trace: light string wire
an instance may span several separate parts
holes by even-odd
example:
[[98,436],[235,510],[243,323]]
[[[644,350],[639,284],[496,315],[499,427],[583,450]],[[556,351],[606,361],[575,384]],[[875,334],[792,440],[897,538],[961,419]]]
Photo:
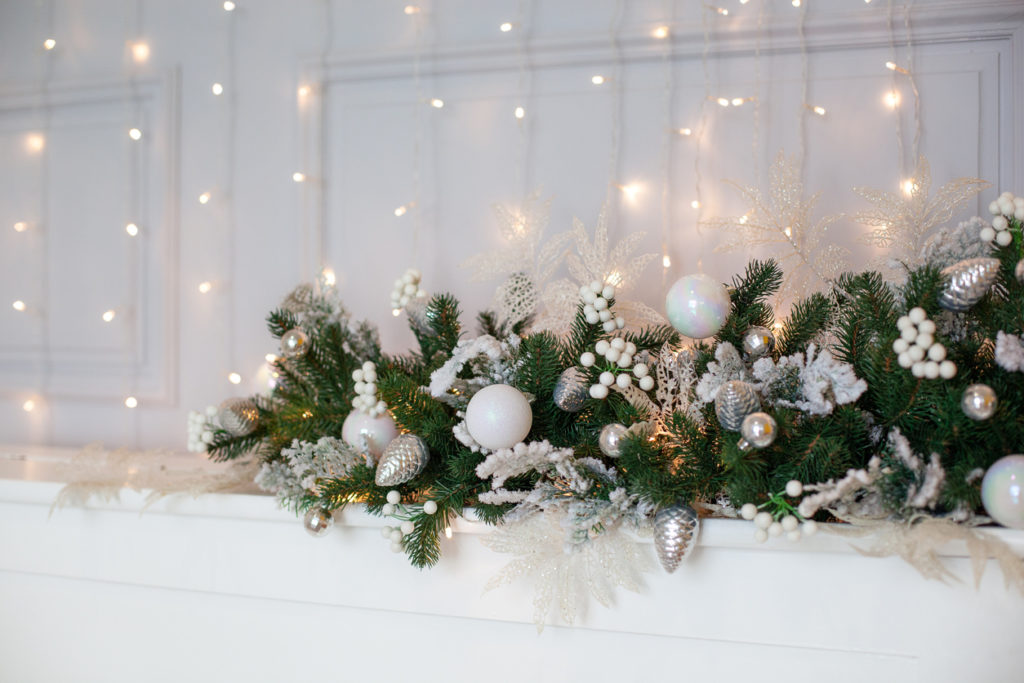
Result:
[[[140,140],[129,140],[128,187],[129,197],[127,209],[130,221],[137,225],[141,216],[140,187],[143,147],[149,141],[149,130],[142,117],[143,113],[138,81],[141,60],[134,58],[135,49],[144,34],[143,0],[136,0],[133,7],[132,33],[127,37],[128,57],[128,74],[131,116],[128,127],[137,127],[144,132]],[[133,324],[141,315],[142,296],[139,277],[140,246],[137,235],[129,238],[127,247],[129,255],[128,272],[128,294],[131,303],[125,303],[123,333],[131,350],[132,365],[128,381],[128,396],[134,399],[137,395],[139,370],[141,356],[133,330]],[[133,417],[133,444],[137,448],[141,438],[140,417],[136,413]],[[142,239],[147,234],[144,229]]]
[[912,40],[911,13],[914,6],[914,0],[910,0],[903,6],[908,66],[908,77],[914,97],[914,136],[912,146],[912,162],[916,168],[918,158],[920,154],[920,142],[922,131],[921,100],[916,77],[914,44]]
[[333,49],[335,38],[334,13],[333,0],[324,0],[324,38],[319,56],[320,76],[318,87],[319,123],[319,147],[317,176],[315,180],[317,187],[317,213],[315,246],[316,255],[313,260],[315,272],[311,275],[317,277],[327,267],[330,252],[329,235],[329,203],[328,199],[329,167],[330,162],[328,156],[330,129],[330,103],[328,95],[328,82],[329,56]]
[[238,102],[236,69],[237,23],[235,10],[227,13],[226,72],[227,110],[227,134],[225,138],[225,175],[223,205],[224,229],[228,250],[227,290],[225,294],[224,304],[227,311],[226,320],[226,345],[229,364],[233,372],[237,372],[237,361],[235,307],[240,289],[237,282],[237,230],[235,210],[237,135]]
[[708,122],[708,103],[711,99],[709,58],[710,48],[710,26],[708,14],[711,10],[702,3],[701,14],[703,44],[701,57],[704,91],[704,96],[701,101],[700,116],[693,164],[695,181],[696,209],[695,231],[698,237],[699,247],[696,251],[696,267],[698,272],[703,273],[703,260],[701,255],[705,249],[705,236],[701,226],[704,205],[702,191],[703,176],[702,171],[702,155]]
[[525,198],[531,191],[531,170],[529,161],[530,149],[530,140],[532,129],[529,117],[532,113],[532,98],[533,80],[529,57],[529,41],[532,24],[533,10],[533,0],[519,0],[517,8],[517,50],[519,63],[518,70],[517,97],[518,101],[516,107],[524,107],[524,116],[516,118],[519,140],[515,154],[516,182],[520,190],[520,196]]
[[762,67],[762,42],[765,11],[764,0],[757,0],[758,4],[757,19],[755,39],[755,58],[754,69],[755,81],[754,106],[751,149],[752,159],[752,167],[754,174],[754,187],[762,187],[760,144],[761,127]]
[[419,265],[419,241],[423,222],[422,205],[422,151],[424,132],[424,110],[427,103],[424,93],[422,79],[422,58],[424,34],[423,13],[419,12],[412,15],[414,24],[414,41],[413,74],[415,101],[414,112],[414,129],[412,169],[413,198],[412,203],[412,263]]
[[613,72],[611,80],[611,137],[608,161],[608,182],[606,193],[607,216],[612,228],[618,225],[619,204],[617,196],[613,192],[619,183],[620,152],[622,132],[622,118],[623,94],[622,81],[624,70],[621,49],[618,36],[622,21],[624,6],[623,0],[616,0],[609,24],[609,45],[613,62]]
[[[894,109],[897,124],[896,128],[897,150],[901,179],[907,176],[905,159],[903,118],[897,103]],[[897,59],[895,37],[893,0],[887,0],[887,25],[890,59],[895,64]],[[899,93],[896,70],[892,70],[890,75],[891,93]]]
[[808,2],[800,2],[797,29],[800,46],[801,74],[801,91],[798,112],[798,175],[801,185],[803,184],[806,155],[806,148],[809,81],[809,63],[805,25]]
[[664,0],[663,7],[665,18],[665,25],[669,27],[668,35],[663,38],[660,52],[663,74],[663,131],[661,207],[662,290],[666,289],[668,272],[671,266],[669,243],[673,228],[671,204],[672,169],[673,143],[677,134],[672,125],[674,118],[674,72],[672,58],[672,28],[675,22],[675,0]]

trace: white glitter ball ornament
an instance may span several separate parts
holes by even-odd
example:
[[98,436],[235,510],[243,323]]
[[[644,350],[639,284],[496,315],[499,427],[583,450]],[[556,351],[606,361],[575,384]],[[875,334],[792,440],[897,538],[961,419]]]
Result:
[[982,502],[988,515],[1003,526],[1020,529],[1024,529],[1024,455],[1015,454],[1006,456],[996,461],[987,471],[982,482],[981,491]]
[[729,314],[731,303],[727,288],[710,276],[702,274],[693,274],[681,278],[673,284],[666,296],[666,314],[673,327],[686,336],[697,339],[713,336],[723,325]]
[[532,411],[527,398],[517,389],[509,385],[495,384],[483,388],[472,397],[466,409],[466,427],[473,439],[483,447],[493,450],[504,448],[510,448],[523,440],[529,432],[532,425]]
[[342,437],[345,442],[358,449],[366,448],[369,453],[375,458],[381,455],[384,449],[398,434],[397,428],[392,418],[387,414],[374,418],[358,410],[354,410],[346,418],[342,427]]

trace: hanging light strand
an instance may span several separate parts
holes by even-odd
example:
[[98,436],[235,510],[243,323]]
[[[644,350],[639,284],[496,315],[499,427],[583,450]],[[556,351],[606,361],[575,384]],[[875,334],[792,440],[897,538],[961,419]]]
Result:
[[653,35],[661,41],[661,56],[663,76],[663,133],[662,158],[661,217],[662,286],[663,291],[667,284],[667,275],[671,266],[670,241],[672,230],[671,190],[672,180],[672,159],[673,143],[678,135],[672,126],[674,115],[674,73],[672,61],[671,27],[675,21],[675,3],[671,0],[664,0],[663,7],[665,25],[659,27]]
[[516,19],[517,35],[518,69],[517,102],[513,114],[516,121],[519,135],[519,143],[516,148],[516,179],[521,196],[526,197],[531,190],[530,186],[531,170],[529,164],[529,142],[532,122],[526,118],[527,107],[532,107],[532,74],[528,68],[528,42],[532,21],[532,0],[519,0]]
[[611,126],[608,165],[608,176],[606,196],[607,215],[613,228],[618,222],[618,209],[619,203],[617,194],[613,194],[613,190],[618,187],[622,125],[622,98],[623,62],[618,36],[622,21],[624,6],[623,0],[616,0],[609,24],[609,44],[613,62],[613,74],[611,80]]

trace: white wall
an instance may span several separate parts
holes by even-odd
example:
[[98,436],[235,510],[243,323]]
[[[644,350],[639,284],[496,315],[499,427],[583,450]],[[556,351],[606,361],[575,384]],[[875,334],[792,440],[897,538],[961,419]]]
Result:
[[[720,0],[729,17],[702,11],[702,2],[555,0],[423,2],[419,15],[405,15],[402,2],[240,0],[233,14],[213,2],[3,2],[0,9],[0,441],[182,447],[185,412],[239,391],[225,380],[233,369],[250,379],[272,346],[262,318],[295,283],[329,264],[353,313],[379,321],[387,349],[400,351],[411,338],[387,307],[392,280],[411,264],[421,267],[428,291],[453,291],[470,314],[489,303],[492,287],[472,284],[458,265],[471,254],[501,246],[492,204],[516,204],[534,187],[553,198],[550,233],[567,229],[574,215],[591,226],[609,196],[613,238],[645,229],[645,251],[659,251],[665,229],[672,268],[651,267],[636,296],[660,309],[664,282],[699,268],[725,281],[750,255],[712,253],[722,236],[696,227],[697,218],[740,213],[746,209],[722,179],[763,185],[776,152],[798,153],[803,127],[806,191],[823,193],[818,215],[864,209],[851,186],[895,187],[913,167],[914,107],[908,78],[895,77],[904,102],[896,115],[881,103],[894,78],[882,65],[889,59],[912,64],[921,99],[920,151],[930,159],[936,186],[958,176],[980,176],[994,183],[968,211],[975,214],[1002,189],[1024,191],[1024,9],[1018,0],[958,3],[930,0],[893,4],[891,26],[886,1],[809,0],[804,11],[787,2]],[[665,126],[699,128],[703,110],[707,127],[699,149],[703,208],[694,212],[696,139],[672,134]],[[845,218],[832,230],[838,241],[853,245],[866,228]],[[704,95],[759,96],[757,103],[722,110]],[[634,204],[625,203],[611,185],[633,181],[646,187]],[[805,112],[801,98],[805,46],[808,102],[828,108],[825,118]],[[659,24],[672,24],[671,56],[649,32]],[[128,44],[141,38],[151,47],[148,62],[134,63]],[[399,219],[392,212],[418,195],[418,207]],[[619,76],[600,88],[589,83],[594,73]],[[42,151],[25,146],[32,133],[46,136]],[[667,220],[661,214],[661,187],[670,187]],[[527,109],[522,128],[511,115],[518,103]],[[130,220],[142,228],[134,240],[123,231]],[[10,227],[23,219],[34,226],[21,234]],[[144,131],[138,143],[126,136],[132,125]],[[127,395],[138,396],[139,409],[123,407]],[[119,313],[110,324],[99,317],[108,308]],[[196,286],[207,279],[215,286],[206,296]],[[497,30],[502,21],[518,22],[508,34]],[[41,47],[48,35],[58,40],[52,52]],[[27,302],[23,314],[9,306],[16,298]],[[219,98],[209,90],[215,80],[226,88]],[[305,184],[291,181],[296,170],[308,174]],[[855,245],[860,265],[872,255]],[[423,102],[443,97],[443,110]]]

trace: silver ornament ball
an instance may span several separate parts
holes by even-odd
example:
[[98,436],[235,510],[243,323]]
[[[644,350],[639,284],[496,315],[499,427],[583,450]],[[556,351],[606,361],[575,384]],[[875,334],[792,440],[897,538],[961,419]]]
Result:
[[626,435],[628,430],[624,425],[616,423],[611,423],[603,427],[599,436],[599,446],[601,451],[608,457],[617,458],[621,455],[621,444]]
[[743,351],[751,358],[759,358],[771,354],[775,346],[775,337],[769,329],[762,326],[752,326],[746,330],[743,336],[742,343]]
[[775,419],[766,412],[754,412],[747,415],[743,420],[740,430],[742,437],[739,443],[740,449],[745,451],[751,448],[765,448],[771,445],[775,440],[778,428]]
[[959,312],[967,311],[986,295],[997,278],[1000,264],[999,259],[984,257],[962,260],[942,270],[941,274],[946,279],[938,295],[938,302],[941,307],[947,310]]
[[394,486],[407,482],[421,472],[429,460],[429,449],[425,441],[419,436],[412,434],[402,434],[391,440],[384,450],[376,470],[375,483],[379,486]]
[[280,344],[282,355],[288,358],[297,358],[302,356],[308,351],[309,345],[309,339],[307,334],[300,328],[295,328],[288,331],[281,337]]
[[258,428],[259,414],[256,404],[250,399],[242,398],[229,398],[222,402],[218,409],[217,417],[222,428],[233,436],[238,437],[246,436],[254,432]]
[[315,507],[308,510],[305,514],[303,520],[304,527],[309,534],[314,537],[323,537],[330,529],[334,524],[333,516],[330,512],[320,507]]
[[553,394],[553,400],[556,406],[565,412],[577,412],[582,409],[589,394],[589,385],[586,372],[577,367],[571,367],[562,372],[555,386]]
[[728,431],[740,431],[744,418],[760,408],[759,399],[755,390],[749,383],[739,380],[731,380],[723,384],[719,390],[715,400],[715,411],[722,428]]
[[654,518],[654,544],[660,563],[667,573],[672,573],[679,565],[695,548],[700,529],[700,518],[693,508],[685,504],[675,504],[660,509]]
[[970,418],[977,421],[983,421],[992,417],[998,406],[998,398],[994,390],[986,384],[971,384],[964,390],[961,401],[961,407],[964,413]]

